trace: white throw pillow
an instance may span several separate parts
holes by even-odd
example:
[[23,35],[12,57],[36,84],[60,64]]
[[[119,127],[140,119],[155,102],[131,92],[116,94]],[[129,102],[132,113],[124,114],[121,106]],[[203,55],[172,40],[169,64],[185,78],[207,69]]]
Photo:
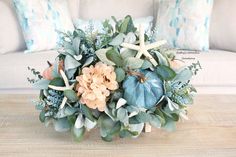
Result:
[[[84,31],[89,30],[87,29],[91,29],[89,27],[93,26],[94,31],[102,32],[103,26],[102,24],[104,20],[90,20],[77,19],[74,23],[75,27]],[[142,24],[146,32],[150,32],[152,28],[153,24],[153,18],[152,16],[148,16],[148,17],[137,18],[133,19],[134,26],[138,28],[140,24]],[[112,20],[110,20],[110,24],[115,28],[115,22]]]
[[157,36],[158,40],[163,39],[167,40],[168,44],[172,47],[181,49],[194,50],[208,51],[209,47],[209,28],[211,13],[212,12],[213,0],[159,0],[157,16],[157,24],[156,22]]
[[27,52],[47,50],[53,49],[57,48],[58,44],[60,41],[60,32],[74,31],[74,27],[68,7],[67,0],[14,0],[14,3],[18,17],[24,36],[27,48]]

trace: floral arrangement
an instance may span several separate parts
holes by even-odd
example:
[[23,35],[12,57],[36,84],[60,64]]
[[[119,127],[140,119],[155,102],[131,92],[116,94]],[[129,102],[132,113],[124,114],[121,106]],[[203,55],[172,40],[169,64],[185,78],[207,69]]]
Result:
[[37,77],[33,79],[28,78],[28,81],[32,83],[34,87],[40,89],[40,93],[39,100],[33,101],[40,113],[39,118],[47,127],[51,122],[54,126],[56,131],[62,132],[71,130],[77,141],[81,140],[86,132],[96,127],[100,128],[100,133],[103,140],[110,141],[116,136],[123,137],[136,137],[140,135],[143,130],[147,132],[151,132],[151,126],[158,128],[163,128],[170,131],[175,129],[175,123],[180,119],[187,119],[187,107],[193,103],[193,97],[196,90],[190,83],[190,79],[201,68],[199,63],[195,63],[189,66],[185,66],[181,61],[175,59],[175,50],[164,47],[165,41],[156,41],[156,32],[144,32],[142,25],[138,30],[134,25],[131,16],[126,16],[123,20],[117,20],[112,17],[116,24],[114,28],[107,19],[103,23],[103,32],[94,32],[92,25],[85,31],[77,29],[72,33],[63,34],[63,40],[58,56],[53,64],[48,62],[49,66],[42,74],[34,69],[28,68]]

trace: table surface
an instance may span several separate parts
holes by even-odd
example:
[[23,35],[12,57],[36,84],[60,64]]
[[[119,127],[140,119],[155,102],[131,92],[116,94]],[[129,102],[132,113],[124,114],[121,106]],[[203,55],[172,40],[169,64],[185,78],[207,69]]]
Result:
[[74,141],[70,132],[66,133],[56,133],[51,126],[47,128],[38,120],[38,113],[30,101],[37,96],[34,95],[0,95],[0,157],[64,157],[94,157],[92,156],[101,157],[142,157],[156,156],[165,157],[211,157],[236,157],[236,95],[201,95],[196,97],[194,105],[189,108],[189,120],[177,123],[177,132],[167,132],[163,130],[155,129],[150,133],[143,134],[137,139],[117,139],[109,143],[105,142],[100,139],[98,130],[91,131],[87,134],[82,142],[78,143]]

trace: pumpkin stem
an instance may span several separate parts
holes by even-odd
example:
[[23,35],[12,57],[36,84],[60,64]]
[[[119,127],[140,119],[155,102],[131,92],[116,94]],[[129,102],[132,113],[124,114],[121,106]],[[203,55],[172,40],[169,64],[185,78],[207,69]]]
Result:
[[48,61],[47,62],[50,68],[52,65],[52,64]]
[[140,82],[143,83],[147,80],[147,79],[144,74],[140,73],[141,72],[132,71],[128,71],[128,74],[133,76],[137,76],[138,77]]

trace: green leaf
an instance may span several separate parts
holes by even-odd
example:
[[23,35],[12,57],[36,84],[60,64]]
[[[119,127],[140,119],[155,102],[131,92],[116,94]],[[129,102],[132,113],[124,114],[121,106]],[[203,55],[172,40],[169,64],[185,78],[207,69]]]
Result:
[[93,122],[87,118],[85,118],[84,125],[88,131],[92,129],[96,126],[97,122],[95,121]]
[[126,59],[125,62],[125,67],[132,69],[138,69],[142,67],[144,61],[142,59],[133,57],[130,57]]
[[162,127],[166,130],[172,132],[170,131],[175,131],[176,129],[176,123],[175,122],[171,120],[167,120],[167,121],[164,127]]
[[136,30],[136,29],[133,23],[132,17],[128,15],[128,17],[127,15],[121,25],[120,30],[120,32],[126,34],[130,32],[135,32]]
[[115,49],[111,49],[106,52],[106,56],[109,60],[113,62],[118,66],[122,66],[123,65],[123,61],[121,56]]
[[74,126],[73,130],[73,134],[75,138],[75,140],[79,142],[83,139],[85,131],[85,128],[84,127],[80,128],[75,128]]
[[93,122],[95,121],[95,120],[90,109],[86,106],[82,104],[81,105],[81,110],[84,115],[90,120]]
[[169,63],[166,57],[163,56],[160,52],[156,51],[155,52],[155,53],[158,59],[158,63],[161,65],[169,66]]
[[120,138],[130,137],[135,136],[137,136],[139,133],[135,131],[130,131],[126,129],[122,130],[121,129],[119,136],[120,134]]
[[147,69],[153,67],[151,62],[150,62],[146,60],[144,60],[144,61],[141,68],[143,69]]
[[116,81],[118,82],[122,82],[125,78],[125,71],[121,68],[117,68],[115,69],[116,77]]
[[169,67],[164,65],[161,65],[156,68],[156,73],[164,80],[172,80],[176,75],[175,71],[173,70]]
[[78,97],[74,90],[66,90],[65,89],[64,94],[70,101],[75,102],[78,100]]
[[42,79],[38,81],[33,84],[33,87],[37,89],[48,89],[48,86],[50,82],[50,80]]
[[116,135],[120,132],[121,126],[120,122],[117,122],[114,126],[110,131],[109,134],[112,136]]
[[72,44],[75,51],[77,55],[79,54],[80,50],[80,41],[81,43],[80,37],[76,37],[75,39],[74,37]]
[[106,64],[109,65],[115,65],[115,63],[114,63],[108,59],[106,55],[107,51],[112,49],[110,46],[109,48],[97,50],[95,53],[100,60],[101,61]]
[[67,106],[64,111],[67,116],[70,116],[74,114],[77,110],[77,109],[73,107]]
[[113,139],[114,138],[110,135],[108,135],[104,137],[102,136],[101,135],[102,140],[103,140],[107,142],[111,142]]
[[125,60],[127,58],[131,57],[135,57],[135,56],[137,53],[137,51],[129,49],[125,49],[125,50],[121,52],[121,57]]
[[77,118],[76,119],[76,115],[70,115],[72,116],[67,116],[68,121],[71,126],[73,126],[74,125]]
[[89,57],[85,62],[83,65],[83,67],[85,67],[89,65],[93,62],[94,58],[93,56],[91,57]]
[[114,46],[119,46],[122,42],[123,44],[123,42],[125,35],[122,33],[119,34],[108,44]]
[[46,119],[45,115],[45,111],[43,110],[40,112],[39,119],[43,124],[45,121],[45,117]]
[[137,116],[136,114],[137,121],[138,120],[143,123],[149,122],[151,119],[152,118],[151,115],[147,114],[149,113],[143,112],[139,112]]
[[117,119],[123,123],[124,123],[125,126],[127,126],[129,122],[129,120],[128,113],[126,109],[122,107],[120,107],[117,111]]
[[157,116],[153,115],[151,117],[150,124],[155,127],[157,128],[161,128],[161,124],[162,126],[161,122]]
[[175,78],[172,80],[175,82],[185,82],[191,79],[192,75],[193,75],[192,71],[186,68],[182,70],[178,73],[177,74]]
[[54,127],[56,131],[60,132],[64,132],[69,131],[71,126],[70,125],[67,119],[68,118],[62,118],[60,119],[54,120]]
[[82,64],[80,63],[75,59],[71,56],[69,55],[68,54],[65,58],[64,63],[65,69],[66,71],[70,69],[74,69],[80,66]]
[[134,32],[129,32],[125,37],[125,38],[124,42],[127,43],[134,44],[136,41],[136,36]]
[[61,87],[65,86],[64,80],[60,77],[56,78],[53,78],[55,79],[51,80],[49,85],[57,86]]
[[132,124],[128,125],[130,126],[130,129],[129,130],[133,132],[137,132],[138,134],[138,135],[142,132],[144,127],[144,123],[139,123],[137,124]]

